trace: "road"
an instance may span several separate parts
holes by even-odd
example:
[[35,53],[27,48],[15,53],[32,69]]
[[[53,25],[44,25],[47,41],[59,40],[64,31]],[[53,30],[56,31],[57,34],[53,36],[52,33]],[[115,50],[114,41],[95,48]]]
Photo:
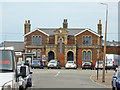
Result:
[[104,88],[106,87],[97,84],[90,79],[91,75],[92,75],[96,74],[96,70],[83,70],[79,69],[75,70],[69,69],[70,70],[62,69],[33,69],[31,70],[33,73],[32,78],[33,86],[30,88]]

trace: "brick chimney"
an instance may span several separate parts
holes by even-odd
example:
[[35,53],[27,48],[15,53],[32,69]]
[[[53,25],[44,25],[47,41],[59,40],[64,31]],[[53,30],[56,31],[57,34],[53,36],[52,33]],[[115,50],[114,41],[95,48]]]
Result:
[[101,20],[99,20],[98,27],[98,34],[101,35],[102,35],[102,27]]
[[68,26],[67,19],[64,19],[63,26],[63,28],[67,29]]
[[30,20],[26,21],[28,20],[25,20],[24,29],[24,34],[28,34],[26,33],[30,32],[30,26],[31,28]]

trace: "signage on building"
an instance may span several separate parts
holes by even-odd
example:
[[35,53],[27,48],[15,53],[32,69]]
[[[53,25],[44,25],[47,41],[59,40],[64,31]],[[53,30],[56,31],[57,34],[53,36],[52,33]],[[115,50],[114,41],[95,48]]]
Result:
[[42,61],[46,61],[46,56],[44,55],[42,55]]
[[21,56],[22,54],[22,52],[15,52],[16,57],[17,56]]

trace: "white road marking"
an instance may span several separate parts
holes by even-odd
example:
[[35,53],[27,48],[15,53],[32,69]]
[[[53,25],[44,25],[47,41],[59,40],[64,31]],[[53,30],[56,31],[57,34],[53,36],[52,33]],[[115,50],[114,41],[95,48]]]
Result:
[[59,75],[60,71],[57,71],[59,72],[55,75],[53,76],[56,77]]

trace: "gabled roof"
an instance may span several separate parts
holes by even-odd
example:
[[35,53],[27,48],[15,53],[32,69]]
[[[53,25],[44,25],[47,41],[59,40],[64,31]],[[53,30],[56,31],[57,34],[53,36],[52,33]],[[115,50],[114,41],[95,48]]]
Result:
[[[68,31],[68,35],[74,35],[86,29],[84,28],[67,28],[66,30]],[[39,29],[50,35],[54,35],[54,31],[55,31],[60,28],[37,28]]]
[[36,29],[24,35],[25,36],[26,36],[36,31],[38,31],[48,36],[50,35],[45,32],[39,29]]
[[[90,29],[84,28],[67,28],[66,30],[68,31],[68,35],[72,35],[76,36],[86,31],[88,31],[100,37],[100,35],[99,34],[95,32]],[[60,28],[39,28],[34,30],[33,31],[26,34],[23,36],[26,36],[37,30],[40,32],[41,32],[46,35],[49,36],[56,34],[53,32],[55,31]]]
[[81,31],[73,36],[76,36],[86,31],[88,31],[100,37],[101,36],[97,33],[89,29],[84,29],[86,30]]

